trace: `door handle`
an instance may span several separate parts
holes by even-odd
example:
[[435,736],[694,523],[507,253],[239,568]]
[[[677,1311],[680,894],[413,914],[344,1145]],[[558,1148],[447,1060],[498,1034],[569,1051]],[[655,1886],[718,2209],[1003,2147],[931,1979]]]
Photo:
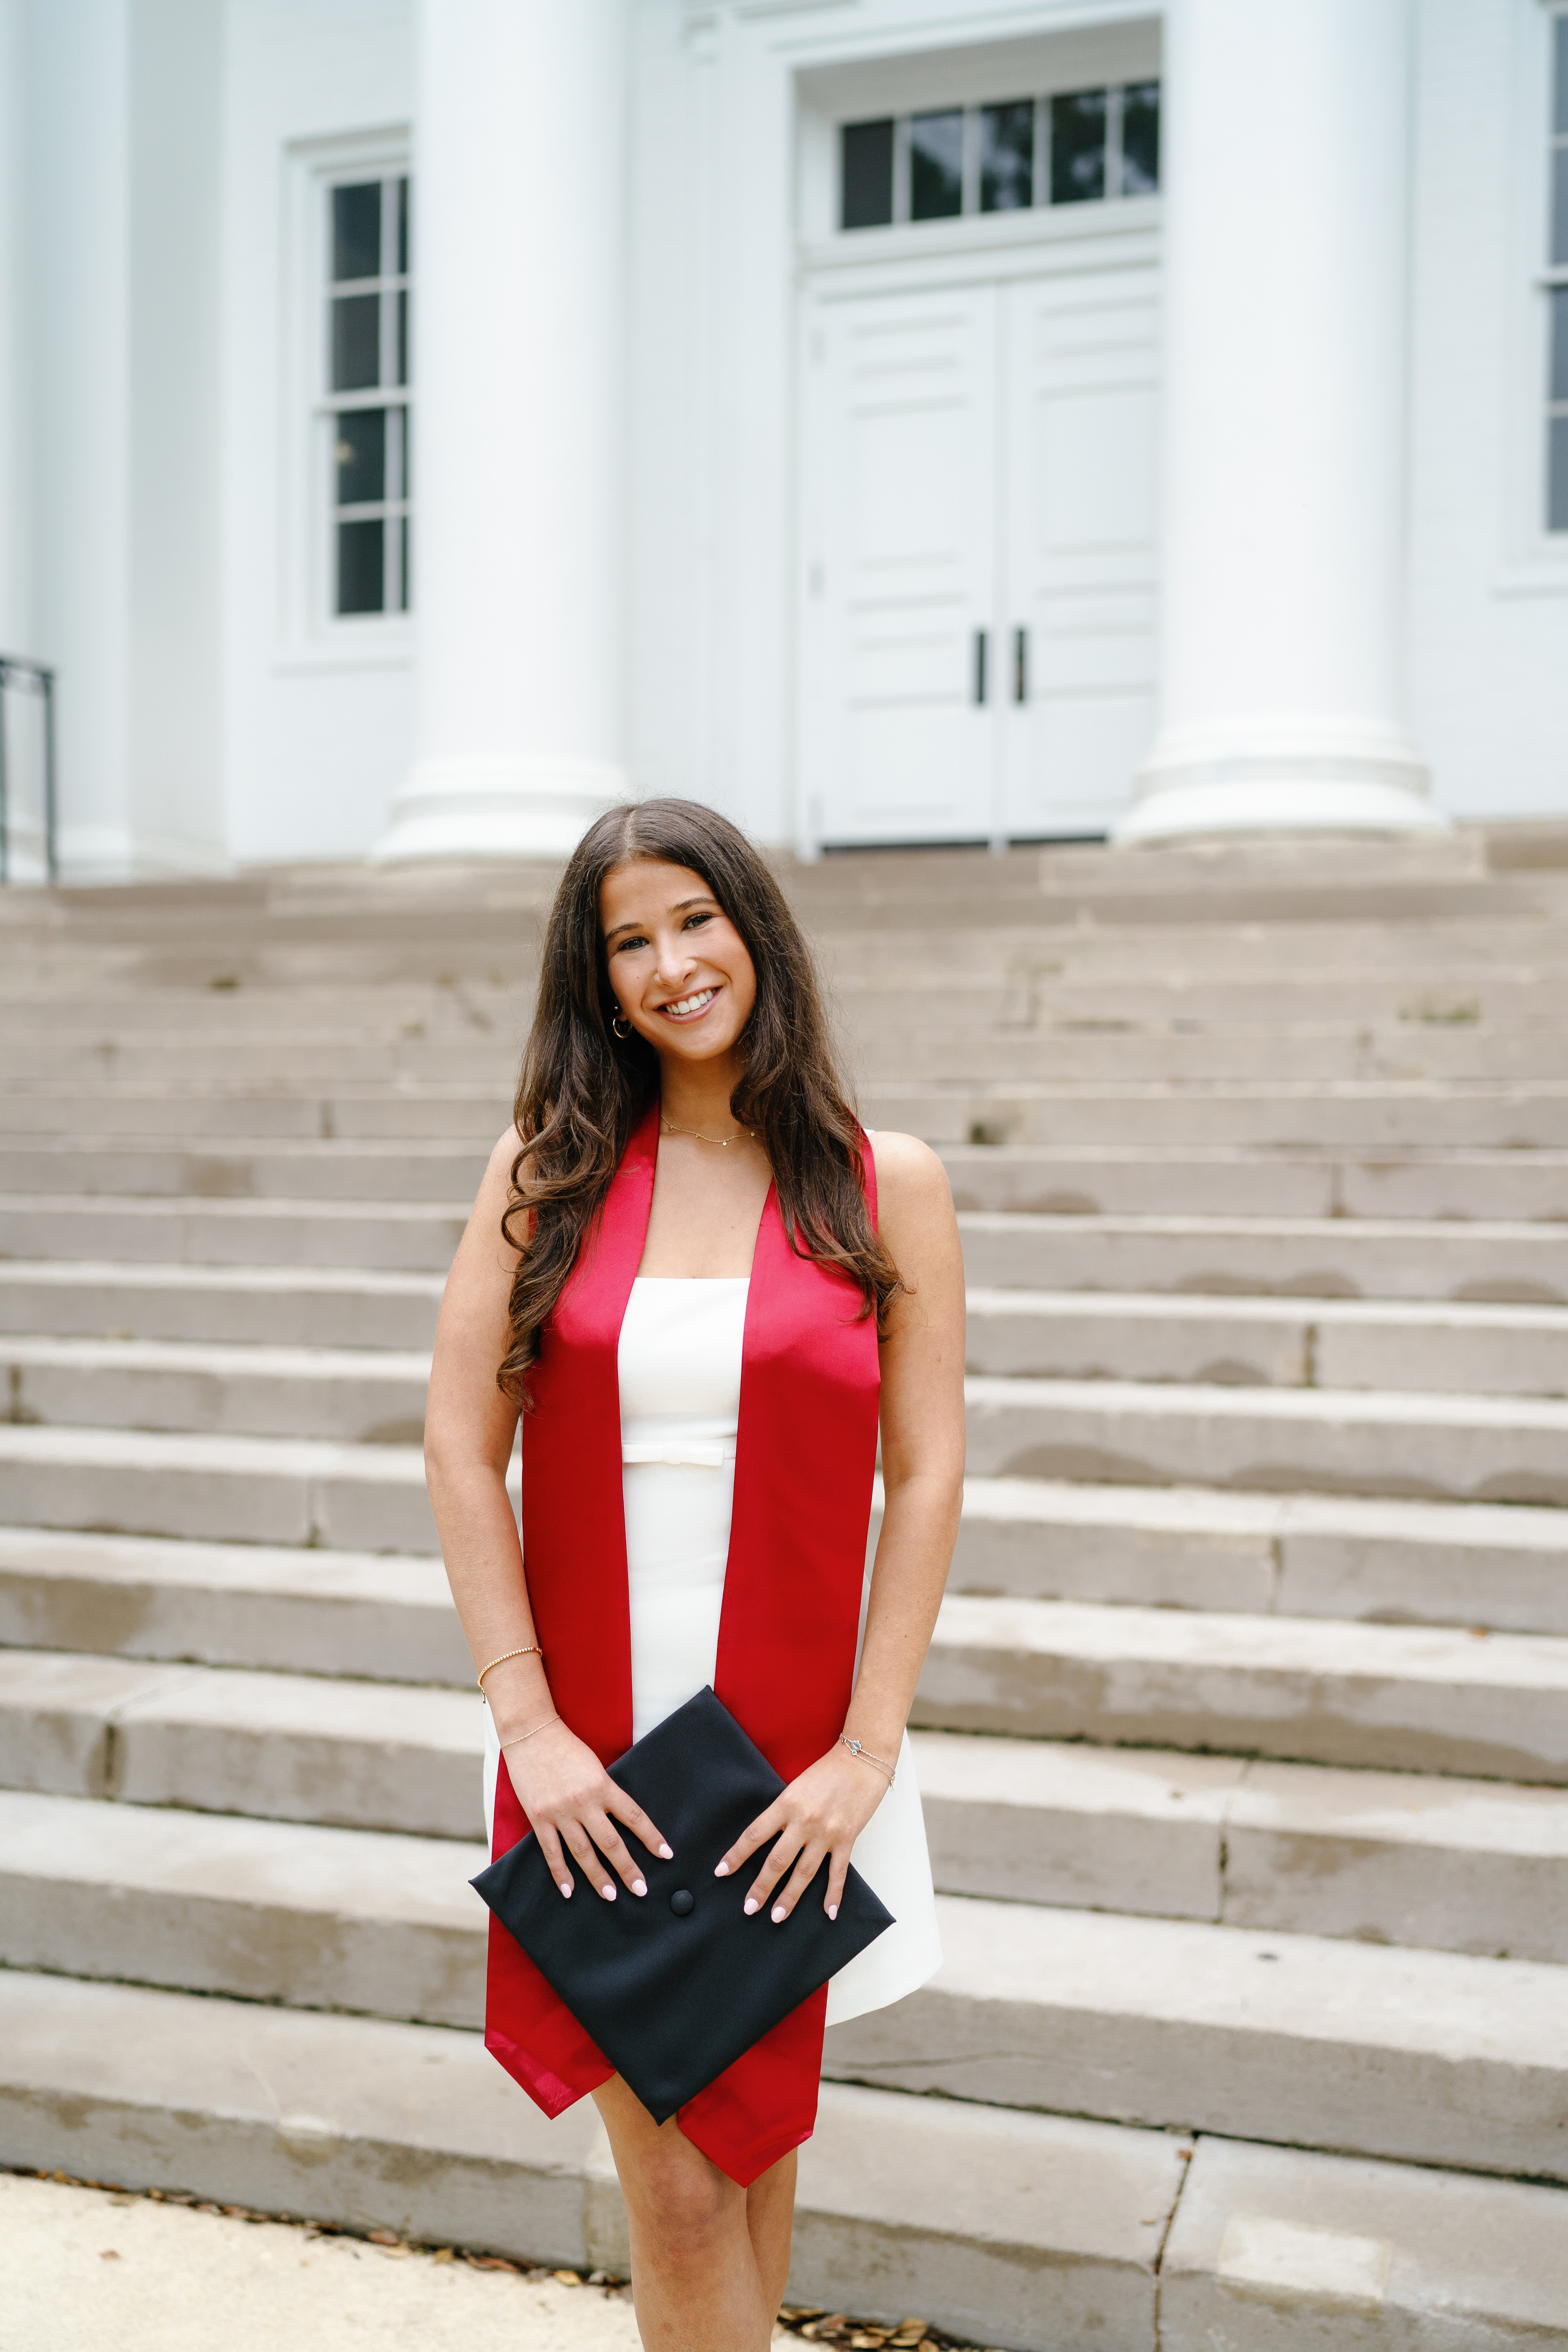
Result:
[[1028,700],[1028,633],[1026,628],[1020,626],[1014,631],[1014,701],[1022,706]]
[[987,665],[988,632],[984,629],[976,629],[973,634],[973,698],[975,705],[984,706],[987,699]]

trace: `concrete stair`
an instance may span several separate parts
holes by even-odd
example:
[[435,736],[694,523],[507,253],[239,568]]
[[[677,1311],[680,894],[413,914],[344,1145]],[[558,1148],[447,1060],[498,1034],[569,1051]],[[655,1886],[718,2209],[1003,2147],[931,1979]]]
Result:
[[[914,1716],[948,1961],[921,1995],[830,2036],[820,2129],[804,2155],[795,2294],[1032,2352],[1290,2352],[1568,2344],[1568,1089],[1562,1057],[1568,842],[1536,833],[1408,845],[853,856],[785,873],[836,979],[868,1119],[926,1134],[947,1160],[970,1269],[970,1481],[952,1583]],[[625,2269],[624,2221],[602,2133],[583,2107],[547,2126],[480,2050],[479,1710],[439,1569],[416,1444],[443,1270],[507,1106],[553,872],[528,866],[386,875],[339,869],[0,900],[0,2158],[555,2260]]]

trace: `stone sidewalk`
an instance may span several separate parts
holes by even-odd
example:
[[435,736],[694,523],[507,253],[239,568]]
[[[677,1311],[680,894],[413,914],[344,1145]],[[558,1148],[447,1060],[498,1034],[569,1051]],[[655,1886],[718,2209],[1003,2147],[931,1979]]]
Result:
[[134,2196],[0,2173],[0,2234],[5,2278],[0,2318],[0,2352],[470,2352],[477,2344],[505,2344],[510,2352],[638,2352],[640,2340],[628,2297],[618,2292],[496,2271],[284,2223],[231,2218]]
[[[0,2245],[5,2251],[0,2352],[210,2352],[220,2340],[226,2352],[338,2352],[342,2346],[376,2352],[469,2352],[476,2343],[503,2343],[510,2352],[641,2352],[628,2288],[568,2271],[520,2273],[512,2263],[388,2241],[385,2244],[292,2222],[55,2179],[0,2171]],[[821,2323],[821,2341],[944,2352],[953,2341],[914,2322],[862,2331],[831,2315]],[[775,2327],[776,2343],[820,2335],[807,2312],[789,2312],[795,2326]]]

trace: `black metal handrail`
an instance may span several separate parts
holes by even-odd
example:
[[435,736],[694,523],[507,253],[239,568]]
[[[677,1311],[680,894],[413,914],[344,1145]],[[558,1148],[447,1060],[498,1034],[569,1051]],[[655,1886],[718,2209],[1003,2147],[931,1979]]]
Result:
[[55,671],[50,667],[22,657],[0,655],[0,885],[10,880],[10,835],[8,768],[6,751],[5,690],[16,684],[41,697],[43,704],[44,738],[44,839],[46,873],[50,884],[58,878],[54,698]]

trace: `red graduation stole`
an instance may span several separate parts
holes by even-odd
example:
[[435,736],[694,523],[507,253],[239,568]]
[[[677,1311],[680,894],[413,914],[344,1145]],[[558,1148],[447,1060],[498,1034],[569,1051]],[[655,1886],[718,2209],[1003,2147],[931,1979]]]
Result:
[[[851,1694],[878,1433],[879,1368],[875,1318],[858,1319],[861,1294],[846,1275],[795,1254],[771,1187],[759,1226],[745,1319],[732,1517],[714,1681],[717,1694],[786,1781],[831,1748],[842,1728]],[[530,1598],[558,1713],[608,1766],[631,1746],[633,1710],[617,1355],[620,1327],[645,1244],[659,1139],[657,1101],[631,1138],[608,1194],[549,1322],[531,1380],[534,1409],[522,1417],[522,1537]],[[824,1986],[678,2112],[683,2134],[742,2187],[810,2136],[815,2125],[826,2000]],[[489,1926],[485,2045],[550,2116],[611,2078],[612,2065],[493,1915]],[[498,1779],[491,1856],[503,1854],[529,1831],[502,1759]],[[875,1223],[875,1172],[867,1150],[864,1179]]]

